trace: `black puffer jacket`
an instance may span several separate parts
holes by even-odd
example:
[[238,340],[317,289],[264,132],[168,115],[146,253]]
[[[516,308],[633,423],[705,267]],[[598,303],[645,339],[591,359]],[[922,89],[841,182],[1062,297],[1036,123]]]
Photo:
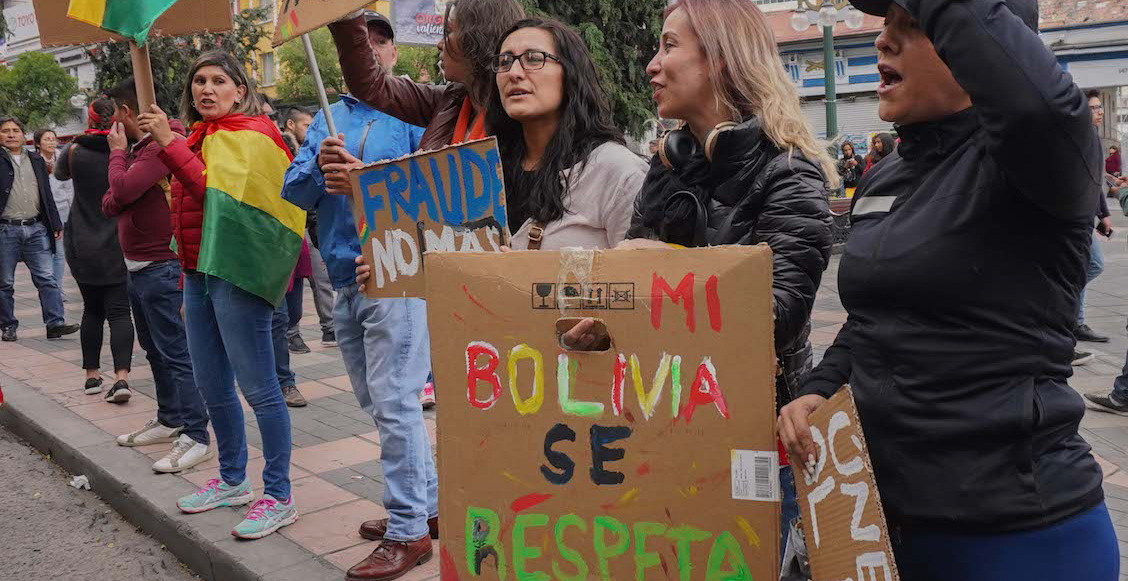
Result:
[[777,382],[777,406],[785,405],[797,390],[801,377],[812,368],[812,352],[809,340],[810,315],[821,278],[829,260],[832,236],[825,178],[817,166],[797,151],[783,152],[766,137],[755,117],[718,137],[712,163],[700,155],[675,171],[667,168],[655,157],[637,202],[628,238],[651,238],[692,247],[735,244],[752,245],[766,242],[773,252],[773,286],[776,352],[784,372]]

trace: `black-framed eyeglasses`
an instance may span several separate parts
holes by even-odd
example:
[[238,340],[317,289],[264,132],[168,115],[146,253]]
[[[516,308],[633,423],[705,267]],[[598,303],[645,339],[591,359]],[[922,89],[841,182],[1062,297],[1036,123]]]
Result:
[[523,69],[527,71],[541,70],[549,59],[559,63],[563,62],[558,57],[544,51],[534,50],[530,50],[520,55],[515,55],[511,53],[505,53],[495,56],[491,66],[494,73],[504,73],[510,71],[515,62],[520,61]]

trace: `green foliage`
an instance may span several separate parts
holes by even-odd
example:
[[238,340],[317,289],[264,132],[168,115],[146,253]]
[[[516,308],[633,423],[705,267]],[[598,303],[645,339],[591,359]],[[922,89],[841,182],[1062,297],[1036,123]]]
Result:
[[15,65],[10,68],[0,68],[0,109],[4,114],[16,116],[30,129],[65,123],[74,114],[68,100],[78,92],[78,82],[48,54],[37,52],[26,52],[20,55]]
[[648,120],[655,118],[646,66],[657,51],[662,22],[662,12],[668,2],[664,0],[520,0],[530,14],[551,16],[575,27],[587,44],[602,77],[602,83],[611,101],[616,124],[631,133],[640,133]]
[[[317,94],[314,82],[305,54],[303,45],[299,38],[282,45],[276,52],[280,70],[280,80],[278,84],[279,98],[286,103],[298,105],[312,105],[317,103]],[[310,33],[310,37],[322,79],[330,101],[336,101],[336,96],[347,91],[344,82],[335,46],[327,28],[323,27]]]
[[430,46],[425,47],[411,46],[398,46],[399,57],[398,61],[392,72],[397,75],[407,75],[417,82],[435,82],[441,78],[441,73],[438,66],[439,53],[436,47]]
[[[180,96],[188,82],[187,76],[192,64],[202,53],[217,49],[230,53],[241,62],[256,63],[257,45],[267,37],[267,32],[259,23],[270,18],[270,6],[243,10],[234,17],[235,26],[232,31],[220,33],[203,33],[178,37],[161,37],[151,36],[146,43],[149,49],[158,105],[171,116],[179,115]],[[87,50],[96,68],[97,90],[105,92],[133,74],[128,42],[112,42],[98,44]]]

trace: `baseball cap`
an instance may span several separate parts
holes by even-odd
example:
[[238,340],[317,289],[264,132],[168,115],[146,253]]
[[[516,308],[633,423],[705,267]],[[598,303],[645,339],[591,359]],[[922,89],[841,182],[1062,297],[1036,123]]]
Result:
[[386,30],[384,35],[393,40],[395,39],[395,30],[390,20],[385,16],[373,10],[365,10],[363,15],[367,26],[372,26],[374,25]]
[[[1006,6],[1030,28],[1036,32],[1038,31],[1039,9],[1037,0],[1005,0]],[[862,12],[875,16],[884,17],[891,3],[895,3],[908,11],[907,4],[910,0],[850,0],[851,5]]]

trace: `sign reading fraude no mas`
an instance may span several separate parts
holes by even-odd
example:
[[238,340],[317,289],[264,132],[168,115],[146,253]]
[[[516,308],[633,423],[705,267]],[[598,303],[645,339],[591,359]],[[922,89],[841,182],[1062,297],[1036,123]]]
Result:
[[[541,251],[498,254],[429,254],[427,296],[435,381],[447,386],[438,425],[443,580],[494,579],[774,579],[779,575],[779,500],[773,368],[770,249],[764,246],[679,250]],[[560,348],[558,333],[580,317],[594,318],[611,338],[605,352],[574,352]]]
[[373,271],[365,292],[371,298],[424,297],[425,252],[497,252],[508,240],[503,173],[496,138],[491,137],[447,148],[369,165],[350,174],[354,198],[355,216],[363,253]]
[[798,470],[796,477],[805,538],[810,557],[812,581],[895,581],[899,579],[876,483],[851,390],[847,385],[809,417],[812,437],[819,451],[814,477],[809,479]]

